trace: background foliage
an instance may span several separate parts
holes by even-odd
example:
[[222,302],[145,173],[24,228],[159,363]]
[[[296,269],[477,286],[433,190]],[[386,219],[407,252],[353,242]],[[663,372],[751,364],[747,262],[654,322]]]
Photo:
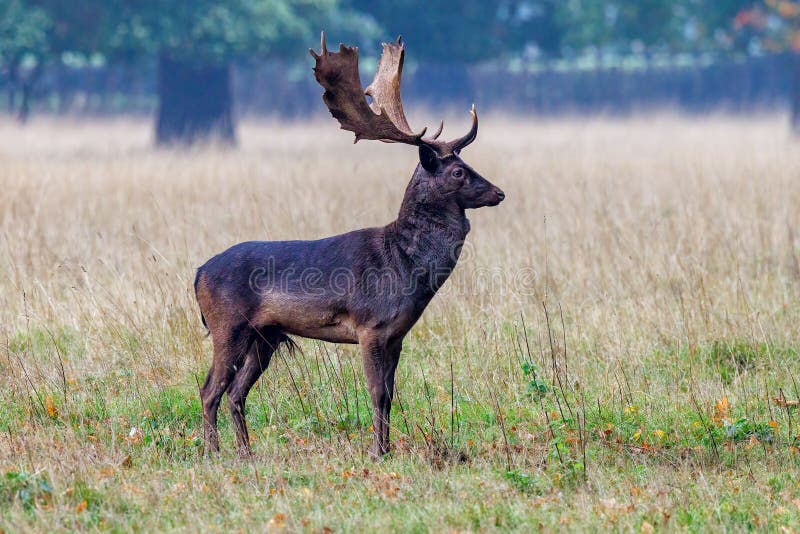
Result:
[[[411,0],[385,1],[355,0],[72,0],[0,0],[0,84],[7,86],[9,111],[16,110],[24,121],[37,83],[45,69],[85,65],[125,66],[135,69],[168,58],[171,62],[158,79],[159,120],[178,134],[193,138],[192,129],[211,130],[221,121],[232,134],[233,98],[223,90],[229,85],[227,65],[276,60],[288,65],[306,65],[305,51],[321,29],[328,31],[333,40],[360,44],[367,59],[379,49],[378,42],[403,34],[413,45],[412,65],[419,61],[422,76],[446,94],[468,85],[466,66],[481,64],[512,67],[520,62],[546,64],[566,60],[588,67],[634,61],[645,65],[681,54],[703,55],[705,62],[766,55],[800,50],[800,2],[781,0],[611,0],[464,0],[454,10],[451,2]],[[194,107],[206,109],[206,118],[192,123],[191,110],[180,110],[181,102],[164,87],[177,88],[189,95],[192,87],[205,86],[219,88],[208,93],[217,103],[202,104],[202,94],[192,98]],[[186,65],[176,80],[168,80],[176,61]],[[800,89],[794,91],[795,110],[800,109]],[[270,86],[259,89],[269,94]]]

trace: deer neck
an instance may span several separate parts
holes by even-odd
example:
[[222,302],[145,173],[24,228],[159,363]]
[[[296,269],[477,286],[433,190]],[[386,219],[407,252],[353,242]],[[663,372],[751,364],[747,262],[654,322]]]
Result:
[[415,277],[419,278],[420,282],[435,292],[447,278],[455,267],[463,244],[470,228],[464,210],[454,203],[442,204],[430,204],[407,197],[404,201],[396,221],[389,226],[393,244],[399,255],[405,259],[405,263]]

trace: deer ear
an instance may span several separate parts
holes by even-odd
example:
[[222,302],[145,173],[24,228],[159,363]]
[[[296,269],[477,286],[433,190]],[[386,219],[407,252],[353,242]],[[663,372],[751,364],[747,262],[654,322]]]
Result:
[[427,172],[431,174],[435,174],[439,168],[441,162],[436,151],[425,145],[420,145],[419,152],[420,163]]

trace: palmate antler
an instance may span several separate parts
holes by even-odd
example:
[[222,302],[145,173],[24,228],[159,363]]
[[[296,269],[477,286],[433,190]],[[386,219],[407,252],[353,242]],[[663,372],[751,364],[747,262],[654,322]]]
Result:
[[[408,144],[418,146],[425,145],[432,149],[442,158],[457,153],[477,138],[478,120],[474,104],[471,111],[473,121],[471,129],[465,136],[449,142],[438,140],[443,128],[443,121],[434,136],[425,139],[426,128],[414,134],[404,114],[400,90],[404,53],[404,45],[399,37],[396,43],[383,43],[383,50],[373,82],[363,91],[358,66],[358,49],[340,44],[339,52],[329,52],[326,47],[324,31],[321,38],[321,51],[318,55],[312,48],[310,52],[316,61],[314,71],[316,79],[325,90],[323,100],[333,116],[339,121],[341,128],[355,133],[355,140],[368,139]],[[367,102],[365,95],[369,95],[372,100],[371,106]]]

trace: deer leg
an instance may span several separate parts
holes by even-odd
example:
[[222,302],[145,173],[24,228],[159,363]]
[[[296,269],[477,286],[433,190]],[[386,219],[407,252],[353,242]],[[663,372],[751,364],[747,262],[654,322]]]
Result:
[[204,432],[204,439],[209,451],[215,452],[219,450],[217,423],[217,417],[220,401],[222,396],[228,388],[242,362],[250,340],[240,329],[236,329],[224,340],[214,340],[214,354],[213,363],[202,388],[200,392],[203,410]]
[[381,417],[384,422],[381,432],[381,439],[385,446],[385,452],[389,451],[389,440],[390,418],[391,405],[393,400],[395,383],[395,374],[402,348],[402,339],[389,345],[386,354],[386,361],[384,369],[384,389],[386,395],[380,408]]
[[267,336],[259,336],[253,344],[245,359],[243,366],[237,372],[227,392],[229,405],[235,430],[238,451],[241,456],[248,456],[251,451],[245,415],[245,401],[250,390],[269,365],[273,353],[277,346],[279,341]]
[[370,453],[374,456],[379,457],[389,452],[389,432],[391,404],[394,391],[394,376],[400,352],[401,342],[393,344],[388,347],[375,336],[367,335],[360,341],[361,346],[363,363],[373,407],[373,443]]
[[204,439],[207,449],[212,452],[219,452],[219,446],[217,424],[217,417],[220,400],[228,384],[234,375],[234,369],[223,366],[219,366],[215,364],[211,367],[201,391],[201,397],[203,412]]

